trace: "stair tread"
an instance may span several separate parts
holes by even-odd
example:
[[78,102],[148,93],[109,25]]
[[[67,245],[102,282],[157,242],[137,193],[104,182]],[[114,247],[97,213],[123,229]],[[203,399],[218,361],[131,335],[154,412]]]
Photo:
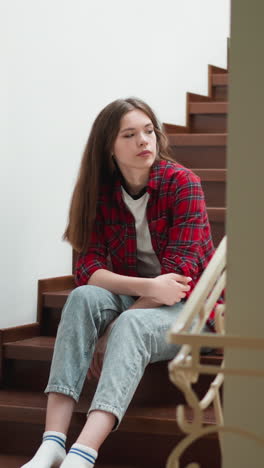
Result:
[[16,455],[0,454],[0,467],[5,468],[20,468],[20,466],[28,462],[30,459],[29,457]]
[[[19,346],[24,347],[30,347],[53,348],[55,340],[55,337],[45,336],[36,336],[36,337],[15,341],[16,342],[5,343],[4,347],[9,348],[14,348]],[[58,292],[54,292],[51,294],[60,294],[60,291],[56,291]],[[71,290],[69,290],[70,294]]]
[[226,211],[226,207],[207,207],[207,210],[210,222],[211,221],[225,222]]
[[[162,434],[175,434],[181,432],[176,423],[175,414],[176,404],[162,404],[148,405],[132,407],[128,408],[126,415],[120,425],[120,430],[127,432],[151,433]],[[47,398],[45,394],[40,392],[23,391],[19,391],[11,389],[0,390],[0,418],[3,420],[28,422],[40,423],[44,423],[46,408]],[[77,404],[73,415],[72,422],[76,424],[84,424],[87,411],[87,402],[82,395],[78,404]],[[204,411],[204,423],[209,425],[216,424],[213,407],[210,407]],[[190,422],[192,419],[192,409],[185,407],[186,417]]]
[[228,112],[228,102],[219,102],[214,101],[210,102],[196,102],[190,103],[189,108],[190,115],[191,114],[227,114]]
[[207,133],[209,134],[203,133],[172,133],[167,135],[168,140],[170,145],[187,146],[225,146],[227,143],[227,139],[228,133]]
[[58,294],[56,294],[56,298],[57,298],[56,302],[54,304],[54,297],[55,297],[52,291],[50,292],[44,292],[43,296],[44,300],[43,306],[46,307],[50,307],[59,308],[63,306],[66,301],[67,298],[72,289],[62,289],[58,291]]
[[[17,341],[4,343],[3,348],[4,357],[7,359],[32,360],[49,361],[51,360],[53,352],[55,340],[55,337],[47,336],[37,336],[35,337]],[[60,291],[52,293],[55,298],[59,295]],[[70,294],[71,290],[67,293]]]
[[[4,344],[4,357],[6,358],[19,359],[23,358],[29,360],[50,360],[53,352],[55,341],[55,337],[47,336],[37,336],[33,338],[30,338]],[[216,355],[206,355],[202,356],[202,360],[207,362],[209,364],[210,362],[215,365],[219,364],[223,356],[220,353]],[[152,367],[160,367],[167,366],[167,361],[163,361],[159,363],[152,364]],[[51,293],[55,296],[61,292],[59,291]],[[49,352],[44,354],[43,353],[43,349]],[[21,354],[21,350],[24,350],[23,354]],[[39,357],[39,352],[42,354]],[[69,289],[69,294],[71,291]]]
[[[30,457],[28,457],[17,455],[0,454],[0,467],[5,468],[20,468],[21,465],[27,463],[30,459]],[[101,464],[99,460],[99,462],[95,464],[97,468],[143,468],[143,464],[142,467],[141,467],[137,465],[129,464],[124,465],[117,464],[109,463],[111,464]]]
[[[66,290],[57,291],[58,293],[58,295],[63,296],[67,296],[72,289],[64,289]],[[46,292],[45,294],[48,296],[53,294],[53,292]]]

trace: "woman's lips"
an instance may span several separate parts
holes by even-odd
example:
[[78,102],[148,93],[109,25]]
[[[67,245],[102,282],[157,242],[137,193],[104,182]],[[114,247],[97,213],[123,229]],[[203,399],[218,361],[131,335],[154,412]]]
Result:
[[151,152],[146,150],[147,151],[144,151],[140,153],[137,154],[137,156],[143,156],[151,154]]

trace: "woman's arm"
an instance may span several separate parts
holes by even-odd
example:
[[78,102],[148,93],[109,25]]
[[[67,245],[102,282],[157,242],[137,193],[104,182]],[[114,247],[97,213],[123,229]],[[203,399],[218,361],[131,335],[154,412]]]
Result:
[[132,296],[138,296],[149,295],[149,291],[151,287],[152,278],[133,277],[117,274],[108,270],[102,269],[97,269],[91,276],[87,283],[89,285],[93,285],[101,287],[116,294],[124,294]]
[[193,173],[183,171],[178,179],[172,182],[170,187],[171,195],[170,199],[172,203],[170,212],[171,218],[171,225],[168,231],[168,235],[167,244],[163,252],[163,256],[161,264],[161,274],[172,272],[179,273],[186,276],[191,276],[193,279],[192,288],[197,281],[201,272],[206,266],[214,251],[204,196],[199,177]]
[[158,276],[154,278],[128,277],[130,276],[120,275],[104,269],[97,269],[91,276],[87,284],[101,287],[116,294],[124,294],[132,296],[138,296],[146,301],[146,298],[151,299],[151,304],[154,303],[169,305],[173,305],[186,296],[186,292],[191,288],[188,284],[192,279],[176,273],[170,273]]

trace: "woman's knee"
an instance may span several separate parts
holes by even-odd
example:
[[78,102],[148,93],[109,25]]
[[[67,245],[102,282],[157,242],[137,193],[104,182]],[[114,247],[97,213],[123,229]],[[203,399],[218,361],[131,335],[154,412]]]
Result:
[[143,346],[144,348],[149,340],[150,334],[147,325],[142,316],[140,309],[132,309],[123,312],[118,318],[113,326],[114,336],[115,341],[122,340],[123,343],[134,343],[137,347]]
[[75,301],[84,300],[86,300],[89,296],[91,297],[98,293],[98,290],[101,289],[96,286],[90,285],[82,285],[84,286],[79,286],[72,290],[69,296],[69,299],[71,299]]
[[128,329],[129,328],[138,328],[143,331],[145,327],[145,322],[142,316],[142,310],[138,309],[129,309],[120,314],[115,324],[117,327],[122,328]]
[[97,286],[91,285],[84,285],[82,286],[76,287],[70,294],[68,300],[69,302],[79,304],[85,303],[87,305],[92,305],[90,306],[98,305],[102,302],[103,303],[105,302],[108,291],[104,290],[104,289]]
[[90,313],[91,315],[95,309],[93,306],[95,302],[94,300],[95,296],[94,286],[84,285],[85,286],[80,286],[76,288],[71,292],[63,309],[62,313],[62,317],[67,318],[65,317],[69,317],[73,320],[76,320],[76,317],[81,318],[81,316],[89,317]]

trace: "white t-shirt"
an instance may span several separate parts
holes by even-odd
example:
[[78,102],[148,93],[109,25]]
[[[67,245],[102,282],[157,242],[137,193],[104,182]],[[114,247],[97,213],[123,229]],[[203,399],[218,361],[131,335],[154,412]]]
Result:
[[146,209],[149,198],[149,194],[147,192],[138,199],[134,199],[127,193],[123,187],[121,187],[123,199],[126,205],[134,217],[135,221],[137,248],[137,268],[139,276],[146,277],[154,277],[160,275],[161,271],[160,263],[153,249],[146,214]]

